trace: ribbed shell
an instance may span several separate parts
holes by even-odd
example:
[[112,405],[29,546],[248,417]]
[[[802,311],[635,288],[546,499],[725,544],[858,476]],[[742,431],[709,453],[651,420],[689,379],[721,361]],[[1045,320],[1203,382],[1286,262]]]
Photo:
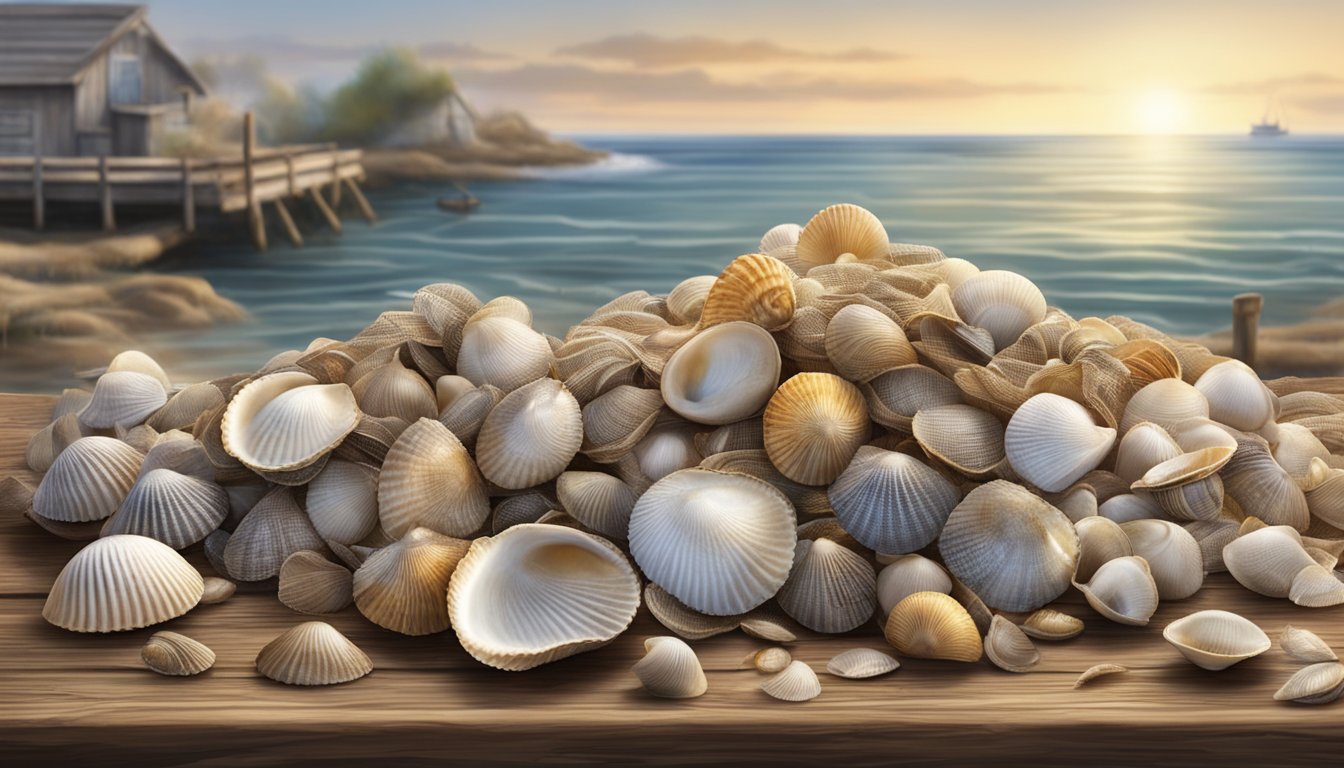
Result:
[[885,652],[868,648],[854,648],[840,653],[830,659],[827,664],[827,672],[838,677],[849,679],[864,679],[883,675],[894,671],[900,667],[900,662]]
[[464,393],[455,399],[439,416],[439,421],[446,426],[463,445],[469,448],[474,445],[487,414],[504,398],[504,391],[491,385],[485,385]]
[[297,372],[281,372],[260,377],[247,384],[235,394],[225,410],[220,425],[223,446],[227,453],[254,470],[276,472],[295,470],[310,466],[335,448],[359,424],[360,414],[353,394],[346,384],[321,385],[309,374]]
[[550,346],[545,337],[517,319],[499,315],[494,315],[472,319],[463,330],[461,346],[456,359],[456,372],[479,386],[490,383],[507,393],[547,375],[555,360]]
[[581,450],[592,459],[601,463],[611,463],[621,458],[631,450],[653,426],[663,405],[662,395],[658,390],[644,389],[623,384],[607,391],[584,406],[582,412],[584,439]]
[[1239,662],[1265,652],[1273,645],[1267,635],[1253,622],[1234,613],[1220,610],[1205,610],[1190,614],[1167,625],[1163,631],[1164,639],[1178,649],[1185,658],[1201,668],[1214,671],[1225,669]]
[[1314,561],[1313,564],[1305,567],[1294,576],[1288,597],[1296,605],[1315,608],[1335,606],[1344,603],[1344,584],[1332,569]]
[[175,429],[190,429],[202,413],[221,407],[224,403],[224,397],[217,386],[209,382],[200,382],[186,387],[176,393],[146,420],[146,424],[160,431]]
[[766,482],[744,475],[689,468],[663,477],[639,498],[630,519],[630,551],[646,576],[693,610],[715,615],[741,614],[765,602],[782,587],[792,566],[796,537],[794,509],[785,496]]
[[876,604],[876,579],[873,568],[866,559],[835,542],[825,538],[814,541],[802,540],[796,543],[793,569],[776,596],[780,606],[791,617],[807,628],[824,633],[837,633],[849,631],[865,623],[872,617]]
[[474,463],[461,443],[442,423],[427,419],[421,419],[405,430],[389,450],[380,474],[378,486],[379,517],[383,528],[389,535],[400,537],[415,526],[424,526],[450,535],[467,536],[479,529],[491,512],[484,484]]
[[1311,480],[1313,461],[1317,459],[1324,463],[1331,456],[1331,452],[1309,428],[1300,424],[1286,423],[1277,425],[1273,454],[1275,461],[1304,489],[1315,486]]
[[1283,651],[1295,660],[1305,663],[1316,663],[1339,660],[1337,654],[1321,638],[1311,631],[1288,625],[1283,630],[1279,639],[1279,644]]
[[622,553],[606,540],[571,528],[551,525],[525,524],[508,529],[499,535],[475,540],[452,577],[447,596],[451,624],[464,649],[483,664],[512,671],[524,670],[605,645],[630,626],[640,602],[640,580]]
[[1327,704],[1339,698],[1344,689],[1344,664],[1334,661],[1313,664],[1303,668],[1294,673],[1274,695],[1276,701],[1292,701],[1305,704]]
[[276,576],[284,562],[292,553],[304,550],[323,550],[324,544],[296,500],[292,488],[278,486],[261,499],[242,520],[229,538],[224,551],[224,561],[229,577],[246,581],[257,581]]
[[91,430],[80,424],[77,413],[66,413],[55,417],[52,422],[31,436],[25,450],[25,463],[33,472],[44,473],[50,469],[59,454]]
[[984,653],[994,665],[1006,671],[1022,674],[1040,662],[1040,654],[1031,639],[1023,630],[1001,615],[996,615],[992,620],[989,632],[984,640]]
[[165,371],[150,355],[138,350],[126,350],[119,353],[111,360],[104,373],[123,372],[134,372],[146,375],[156,380],[165,391],[170,390],[172,386],[171,381]]
[[870,429],[867,407],[862,395],[854,385],[835,375],[824,373],[800,373],[784,382],[770,399],[763,416],[765,447],[772,463],[789,479],[809,485],[829,484],[844,470],[860,446],[868,440]]
[[929,591],[950,594],[953,589],[953,582],[941,565],[929,559],[917,554],[900,555],[879,572],[877,582],[877,596],[881,612],[884,617],[903,599],[914,593]]
[[674,637],[662,636],[647,639],[644,644],[646,655],[632,667],[632,671],[639,679],[644,689],[654,696],[666,698],[692,698],[700,696],[707,690],[708,684],[700,663],[693,649],[683,641]]
[[1202,393],[1182,380],[1173,378],[1163,378],[1152,382],[1136,392],[1127,403],[1119,429],[1121,433],[1126,433],[1134,426],[1144,421],[1153,422],[1167,430],[1189,418],[1209,418],[1209,403]]
[[349,545],[360,541],[374,530],[379,521],[378,498],[378,470],[371,466],[333,458],[308,485],[306,508],[314,527],[324,540]]
[[864,445],[856,453],[849,465],[828,489],[828,499],[845,530],[866,547],[884,554],[908,553],[921,549],[936,539],[952,510],[961,498],[958,489],[935,471],[909,455]]
[[669,292],[666,300],[668,312],[673,320],[683,323],[694,323],[698,321],[705,301],[717,277],[712,275],[698,275],[683,280]]
[[1283,598],[1289,597],[1294,579],[1303,569],[1316,563],[1303,547],[1301,538],[1296,531],[1286,526],[1270,526],[1244,533],[1224,548],[1223,557],[1225,565],[1234,578],[1246,588],[1268,597]]
[[303,550],[292,554],[283,563],[279,573],[278,598],[281,603],[298,612],[312,614],[326,614],[338,612],[350,604],[352,597],[352,574],[346,567],[328,560],[317,551]]
[[162,631],[153,634],[141,649],[141,659],[149,669],[160,674],[170,676],[190,676],[200,674],[214,665],[217,656],[210,648],[192,638],[171,631]]
[[745,615],[711,616],[692,610],[654,582],[647,582],[644,591],[644,602],[653,616],[659,623],[679,636],[688,640],[698,640],[732,631],[738,628]]
[[917,363],[916,353],[900,326],[882,312],[862,304],[855,304],[842,307],[831,319],[826,329],[825,344],[828,358],[842,377],[857,382],[869,381],[886,370]]
[[705,328],[728,322],[744,321],[756,324],[768,331],[782,330],[791,323],[795,308],[795,297],[792,271],[782,261],[760,254],[745,254],[734,259],[720,274],[707,294],[700,316],[700,327]]
[[942,533],[939,545],[944,561],[951,572],[991,607],[1012,611],[1034,610],[1057,598],[1068,588],[1079,557],[1078,535],[1065,515],[1023,487],[1004,481],[997,480],[972,490],[952,512]]
[[133,448],[113,438],[98,436],[79,438],[58,455],[36,489],[32,502],[34,515],[62,522],[90,522],[104,519],[115,513],[134,484],[143,456]]
[[264,676],[285,684],[308,686],[337,684],[357,680],[373,671],[373,664],[367,655],[331,625],[321,621],[309,621],[294,626],[263,647],[256,658],[256,668]]
[[1055,640],[1065,640],[1076,636],[1084,630],[1084,625],[1083,621],[1075,617],[1053,609],[1045,608],[1034,612],[1026,618],[1020,626],[1023,632],[1034,639]]
[[362,412],[375,417],[385,417],[394,416],[411,423],[419,418],[437,418],[439,411],[435,392],[420,374],[405,367],[402,363],[399,355],[393,355],[391,362],[378,367],[366,374],[353,385],[352,389]]
[[1017,273],[1001,270],[986,270],[966,279],[952,291],[952,301],[959,317],[968,324],[987,330],[993,338],[996,350],[1001,350],[1015,343],[1026,329],[1040,322],[1046,317],[1047,306],[1044,296],[1034,283]]
[[837,204],[824,209],[812,217],[799,234],[796,246],[796,258],[808,265],[832,264],[845,254],[851,254],[858,260],[883,260],[888,256],[889,240],[881,221],[869,211],[853,204]]
[[1275,404],[1273,394],[1267,389],[1253,369],[1238,360],[1228,360],[1212,366],[1201,374],[1193,386],[1205,396],[1209,403],[1209,417],[1226,425],[1242,431],[1254,431],[1274,418]]
[[992,414],[969,405],[955,404],[920,409],[912,419],[912,431],[921,448],[930,456],[973,478],[983,479],[989,477],[1005,458],[1004,427]]
[[780,354],[773,337],[759,326],[750,322],[735,321],[717,325],[700,332],[674,352],[663,368],[660,384],[662,398],[672,410],[690,421],[703,424],[720,425],[742,420],[759,412],[770,398],[778,382],[781,364]]
[[181,555],[163,543],[142,536],[114,535],[95,540],[76,553],[57,576],[43,608],[43,617],[50,623],[71,631],[102,633],[135,629],[163,622],[183,615],[198,603],[204,591],[202,576]]
[[638,495],[622,479],[600,472],[578,471],[566,471],[556,479],[556,492],[560,503],[567,512],[590,529],[615,540],[624,540],[628,538],[629,520]]
[[[437,283],[425,286],[416,291],[412,300],[412,310],[425,319],[431,328],[443,338],[445,351],[450,352],[450,359],[454,359],[459,345],[462,326],[482,305],[478,298],[466,287],[451,283]],[[454,339],[454,344],[449,345],[449,339]]]
[[414,528],[398,541],[373,553],[354,574],[354,600],[361,613],[375,624],[408,635],[421,635],[444,631],[449,627],[446,597],[451,576],[470,546],[470,542],[446,536],[426,528]]
[[1280,466],[1262,443],[1251,439],[1243,439],[1238,441],[1237,450],[1221,471],[1226,495],[1236,501],[1241,508],[1256,515],[1270,525],[1285,525],[1304,531],[1310,523],[1310,512],[1304,492],[1288,473]]
[[960,404],[962,400],[961,392],[954,382],[933,369],[923,365],[915,364],[898,367],[884,372],[865,383],[862,387],[866,397],[872,419],[881,425],[906,432],[911,431],[913,416],[922,409],[945,405]]
[[952,597],[938,592],[918,592],[905,598],[891,610],[884,625],[884,634],[888,642],[902,655],[920,658],[967,662],[978,662],[984,649],[978,628],[966,609]]
[[794,223],[787,223],[777,225],[768,230],[762,238],[759,245],[760,252],[767,254],[778,248],[797,244],[802,227]]
[[1081,674],[1076,680],[1073,687],[1076,689],[1085,685],[1098,678],[1110,675],[1129,672],[1128,668],[1122,665],[1111,663],[1104,663],[1091,666]]
[[126,497],[117,513],[103,526],[102,535],[135,534],[156,539],[175,549],[182,549],[203,539],[221,525],[228,513],[228,496],[215,482],[181,474],[165,467],[150,471],[139,478]]
[[1136,626],[1145,626],[1158,606],[1159,594],[1147,562],[1142,557],[1128,556],[1112,559],[1103,564],[1086,584],[1074,583],[1092,607],[1106,618],[1117,623]]
[[1190,533],[1175,523],[1162,520],[1136,520],[1119,524],[1131,543],[1133,554],[1146,559],[1162,600],[1179,600],[1193,595],[1203,584],[1203,557],[1198,544]]
[[1085,407],[1057,394],[1043,393],[1029,398],[1014,414],[1004,433],[1005,453],[1012,467],[1024,479],[1047,492],[1061,492],[1099,465],[1111,450],[1116,438],[1116,429],[1096,425]]
[[98,429],[133,426],[141,423],[167,402],[167,395],[162,384],[152,376],[132,371],[117,371],[103,374],[97,381],[91,400],[80,412],[79,419],[87,427]]
[[805,662],[794,660],[783,670],[763,681],[760,687],[763,692],[776,699],[791,702],[801,702],[813,699],[821,694],[821,686],[816,674]]
[[1180,455],[1183,451],[1176,442],[1161,426],[1148,422],[1140,422],[1128,430],[1119,442],[1115,468],[1116,474],[1128,483],[1134,483],[1155,466]]

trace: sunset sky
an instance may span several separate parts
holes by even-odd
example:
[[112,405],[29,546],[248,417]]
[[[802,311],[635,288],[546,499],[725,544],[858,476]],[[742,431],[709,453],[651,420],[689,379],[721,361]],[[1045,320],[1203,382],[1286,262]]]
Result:
[[1344,0],[1112,2],[1062,1],[788,2],[568,0],[564,2],[389,0],[376,2],[243,0],[150,2],[150,20],[185,57],[258,54],[283,78],[329,88],[352,71],[361,56],[382,45],[408,45],[452,70],[467,95],[479,108],[518,107],[547,128],[577,133],[1242,133],[1275,93],[1294,133],[1344,133]]

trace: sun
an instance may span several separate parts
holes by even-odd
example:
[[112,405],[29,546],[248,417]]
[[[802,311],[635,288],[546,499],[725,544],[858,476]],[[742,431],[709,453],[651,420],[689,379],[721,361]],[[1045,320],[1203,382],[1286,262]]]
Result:
[[1138,101],[1136,116],[1138,125],[1142,132],[1150,134],[1165,134],[1178,132],[1182,128],[1185,116],[1185,104],[1180,94],[1168,88],[1153,88],[1142,93]]

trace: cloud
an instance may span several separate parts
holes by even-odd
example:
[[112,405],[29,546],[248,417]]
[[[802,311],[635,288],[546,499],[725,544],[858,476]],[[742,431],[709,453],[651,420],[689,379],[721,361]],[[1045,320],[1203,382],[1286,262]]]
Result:
[[1292,111],[1299,110],[1315,114],[1332,116],[1337,115],[1344,115],[1344,92],[1337,92],[1311,97],[1301,97],[1292,99],[1289,103]]
[[618,35],[555,49],[554,56],[623,62],[638,68],[668,68],[721,63],[751,63],[792,60],[851,62],[891,61],[904,57],[899,54],[865,47],[833,52],[812,51],[786,47],[765,40],[732,41],[700,36],[668,38],[645,34]]
[[[355,62],[374,52],[387,48],[389,44],[309,42],[282,35],[263,35],[237,38],[196,38],[183,41],[182,49],[194,57],[211,57],[234,58],[246,56],[256,57],[277,65],[311,64]],[[414,47],[424,58],[460,62],[475,62],[492,61],[511,58],[504,54],[482,49],[474,45],[447,41],[425,42]]]
[[1317,72],[1270,78],[1254,81],[1244,81],[1215,84],[1202,89],[1207,93],[1222,95],[1270,95],[1277,92],[1295,89],[1312,89],[1316,88],[1344,86],[1344,78],[1328,74]]
[[455,61],[484,61],[510,59],[511,55],[484,49],[469,43],[457,43],[449,41],[421,43],[416,50],[423,56],[430,59],[449,59]]

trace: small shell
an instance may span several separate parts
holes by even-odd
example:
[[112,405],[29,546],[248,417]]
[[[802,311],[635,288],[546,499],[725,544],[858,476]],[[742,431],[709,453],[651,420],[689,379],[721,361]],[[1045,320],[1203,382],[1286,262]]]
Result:
[[768,230],[762,238],[759,245],[760,253],[768,253],[778,248],[797,244],[802,228],[799,224],[791,223],[786,223],[777,225]]
[[1333,570],[1314,562],[1297,573],[1291,584],[1288,597],[1296,605],[1307,607],[1326,607],[1344,604],[1344,584]]
[[298,612],[312,614],[328,614],[337,612],[349,605],[352,600],[352,574],[348,569],[327,559],[318,552],[310,550],[301,550],[290,555],[282,564],[279,574],[278,598],[281,603]]
[[153,634],[141,649],[141,659],[147,667],[157,673],[168,676],[192,676],[202,673],[214,665],[216,658],[215,653],[205,645],[189,637],[175,632],[163,631]]
[[[1287,423],[1277,425],[1277,438],[1273,451],[1274,460],[1305,490],[1309,487],[1314,488],[1328,474],[1329,466],[1323,462],[1331,456],[1330,451],[1312,431],[1301,424]],[[1321,476],[1312,482],[1313,467],[1320,467]]]
[[777,386],[781,363],[778,347],[770,334],[754,323],[737,321],[720,324],[699,333],[674,352],[663,368],[660,385],[662,397],[671,409],[686,419],[700,424],[721,425],[742,420],[754,415],[764,407]]
[[877,596],[880,609],[883,617],[887,616],[895,605],[911,594],[928,591],[950,594],[953,588],[953,582],[941,565],[918,554],[899,555],[882,569],[877,578]]
[[849,631],[865,623],[872,617],[876,599],[876,579],[872,566],[863,557],[824,537],[815,541],[803,540],[796,542],[793,571],[776,596],[780,606],[791,617],[807,628],[824,633],[837,633]]
[[954,404],[920,409],[912,419],[912,431],[921,448],[930,456],[975,479],[987,479],[1005,460],[1004,425],[991,414],[969,405]]
[[1118,623],[1135,626],[1145,626],[1157,608],[1159,600],[1158,590],[1146,561],[1141,557],[1130,556],[1113,559],[1103,564],[1086,584],[1074,583],[1092,607],[1106,618]]
[[758,616],[755,611],[739,622],[738,628],[750,637],[772,642],[785,643],[791,643],[797,641],[797,636],[795,632],[783,623],[767,616]]
[[794,316],[795,298],[791,271],[782,261],[760,254],[745,254],[734,259],[720,274],[706,296],[700,315],[700,326],[704,328],[735,321],[746,321],[760,326],[769,331],[781,330],[790,324]]
[[90,401],[79,414],[80,423],[95,429],[109,429],[115,427],[130,427],[141,423],[167,402],[167,395],[163,386],[158,380],[146,374],[130,371],[118,371],[105,374],[99,378]]
[[900,667],[900,662],[885,652],[868,648],[854,648],[840,653],[830,659],[827,664],[827,672],[835,676],[850,679],[866,679],[890,673]]
[[308,686],[337,684],[353,681],[370,673],[373,669],[372,662],[366,654],[331,625],[321,621],[309,621],[294,626],[267,644],[256,656],[256,668],[264,676],[285,684]]
[[399,355],[393,355],[391,361],[367,373],[351,387],[362,412],[375,417],[385,417],[394,416],[411,423],[419,418],[436,418],[439,412],[435,392],[420,374],[405,367],[402,363]]
[[590,529],[615,540],[624,540],[628,538],[629,520],[638,496],[633,489],[619,478],[600,472],[568,471],[561,474],[556,481],[556,493],[562,508]]
[[502,499],[496,505],[492,515],[491,530],[493,534],[497,534],[515,525],[536,522],[545,515],[557,510],[558,506],[555,500],[540,492],[532,491]]
[[1253,369],[1239,360],[1227,360],[1210,367],[1202,373],[1194,385],[1209,401],[1209,417],[1228,426],[1244,431],[1254,431],[1274,418],[1276,405],[1272,393],[1267,389]]
[[286,559],[294,553],[303,550],[324,550],[324,543],[299,505],[291,488],[280,486],[268,493],[249,511],[229,538],[224,550],[224,562],[230,578],[246,581],[258,581],[276,576]]
[[468,536],[480,528],[491,512],[483,481],[466,449],[442,423],[428,419],[421,419],[404,430],[389,450],[381,471],[378,484],[378,510],[382,527],[389,535],[400,537],[415,526],[424,526],[450,535]]
[[1155,518],[1162,514],[1162,508],[1148,495],[1142,495],[1128,493],[1115,495],[1098,506],[1098,515],[1119,523],[1135,520]]
[[445,351],[449,353],[450,359],[455,358],[462,328],[470,317],[481,308],[481,301],[468,289],[461,285],[449,283],[438,283],[425,286],[416,291],[412,300],[412,310],[425,319],[434,332],[443,337]]
[[46,473],[52,466],[57,458],[67,447],[93,431],[80,424],[77,413],[66,413],[56,417],[48,425],[31,436],[25,450],[25,463],[33,472]]
[[1275,701],[1292,701],[1305,704],[1327,704],[1339,698],[1344,689],[1344,664],[1334,661],[1313,664],[1298,670],[1274,695]]
[[1119,428],[1121,433],[1125,433],[1141,422],[1152,422],[1169,430],[1174,425],[1186,419],[1209,417],[1209,402],[1199,390],[1179,379],[1163,378],[1146,385],[1132,396],[1126,405],[1123,417]]
[[607,391],[584,406],[582,410],[584,437],[581,451],[598,463],[610,463],[621,459],[640,442],[654,425],[664,402],[660,391],[623,385]]
[[957,488],[935,471],[911,456],[864,445],[855,454],[848,466],[828,489],[828,497],[837,517],[847,532],[865,546],[877,552],[892,554],[912,552],[927,546],[937,537],[960,498]]
[[353,578],[353,599],[360,612],[376,625],[407,635],[424,635],[446,630],[450,626],[445,598],[452,574],[468,550],[470,542],[445,536],[427,528],[412,528],[398,541],[375,552],[360,565]]
[[698,640],[729,632],[738,629],[743,615],[715,616],[703,614],[692,610],[655,583],[649,581],[644,590],[644,602],[655,619],[667,629],[688,640]]
[[1228,570],[1239,583],[1256,593],[1275,598],[1289,598],[1295,576],[1307,567],[1316,563],[1302,546],[1301,538],[1296,531],[1286,526],[1269,526],[1245,533],[1223,548],[1223,558]]
[[982,654],[983,646],[976,624],[964,607],[953,598],[938,592],[918,592],[905,598],[892,609],[884,625],[884,634],[887,640],[900,654],[913,657],[968,662],[978,661]]
[[[634,447],[630,455],[625,460],[628,464],[632,458],[646,485],[661,479],[679,470],[696,466],[702,459],[695,446],[697,427],[678,420],[666,420],[649,431]],[[641,484],[623,474],[623,478],[634,487]]]
[[787,702],[804,702],[815,698],[821,694],[821,685],[814,671],[805,662],[794,660],[785,669],[762,682],[760,689],[772,697]]
[[203,593],[200,601],[201,605],[217,604],[223,602],[233,595],[236,590],[236,584],[228,579],[216,577],[204,577]]
[[1127,483],[1131,484],[1139,480],[1152,468],[1183,453],[1182,449],[1172,437],[1159,425],[1149,422],[1140,422],[1129,429],[1120,440],[1116,459],[1115,472]]
[[477,440],[476,457],[482,475],[491,482],[508,489],[528,488],[553,479],[563,471],[582,445],[583,425],[579,403],[558,380],[541,379],[516,389],[505,397],[486,417]]
[[702,667],[693,649],[683,641],[674,637],[662,636],[647,639],[644,644],[646,655],[632,667],[632,671],[639,679],[645,690],[655,696],[666,698],[693,698],[704,694],[708,686]]
[[78,439],[58,455],[34,493],[32,500],[32,512],[43,518],[60,522],[90,522],[105,519],[116,512],[134,484],[143,459],[139,452],[114,438],[91,436]]
[[968,324],[987,330],[993,338],[996,350],[1001,350],[1016,342],[1026,329],[1042,321],[1046,316],[1047,304],[1039,288],[1028,279],[1016,273],[1003,270],[987,270],[968,278],[952,291],[952,301],[960,318]]
[[1174,523],[1162,520],[1138,520],[1119,524],[1129,540],[1134,554],[1146,560],[1161,599],[1165,601],[1183,599],[1196,593],[1203,584],[1204,570],[1201,550],[1192,535]]
[[801,373],[784,382],[770,399],[763,416],[765,447],[772,463],[787,477],[799,483],[818,485],[831,483],[846,467],[860,446],[868,439],[870,428],[866,404],[862,395],[854,385],[835,375],[824,373]]
[[1271,642],[1267,635],[1251,621],[1234,613],[1220,610],[1204,610],[1188,615],[1169,624],[1163,631],[1163,637],[1180,651],[1187,660],[1204,669],[1215,671],[1225,669],[1239,662],[1263,653],[1271,647]]
[[994,665],[1009,672],[1024,673],[1039,662],[1040,654],[1031,639],[1022,629],[999,614],[992,619],[990,630],[984,641],[984,653]]
[[1022,478],[1048,492],[1059,492],[1066,489],[1088,472],[1097,467],[1110,451],[1116,439],[1116,430],[1096,425],[1085,407],[1059,395],[1043,393],[1031,397],[1015,412],[1004,433],[1005,453],[1012,467]]
[[555,361],[550,345],[544,336],[517,319],[499,314],[478,316],[465,325],[456,361],[456,372],[478,386],[487,384],[497,387],[506,393],[547,375]]
[[358,542],[373,532],[379,522],[378,503],[378,470],[368,465],[333,458],[308,485],[306,508],[314,527],[323,539],[347,545]]
[[1080,556],[1074,578],[1078,582],[1087,582],[1104,563],[1110,560],[1135,554],[1129,538],[1121,526],[1108,518],[1100,516],[1082,518],[1074,524],[1079,537]]
[[807,266],[836,263],[846,254],[861,261],[886,259],[890,240],[880,220],[867,210],[853,204],[837,204],[824,209],[812,217],[799,234],[796,246],[796,257]]
[[262,376],[243,386],[232,398],[225,410],[220,424],[224,451],[250,468],[260,472],[283,472],[301,469],[312,465],[339,445],[358,424],[360,415],[353,393],[345,384],[323,385],[307,373],[281,372]]
[[882,312],[862,304],[844,306],[832,317],[826,329],[825,342],[827,356],[841,376],[855,382],[869,381],[888,369],[917,363],[916,353],[900,326]]
[[1075,637],[1084,630],[1084,621],[1075,617],[1053,609],[1044,608],[1030,614],[1020,625],[1023,632],[1032,638],[1046,640],[1066,640]]
[[213,481],[182,474],[167,468],[157,468],[143,474],[130,490],[117,513],[108,519],[101,535],[132,534],[147,536],[163,542],[176,549],[182,549],[203,539],[218,528],[228,514],[228,497],[224,490]]
[[1092,666],[1083,672],[1076,680],[1073,687],[1077,689],[1096,679],[1101,677],[1116,674],[1129,672],[1128,668],[1122,665],[1110,663],[1105,663]]
[[198,603],[204,592],[202,576],[173,549],[153,539],[130,535],[114,535],[95,540],[75,554],[58,574],[41,613],[48,622],[70,631],[103,633],[135,629],[163,622],[184,614]]
[[1279,639],[1279,643],[1282,650],[1295,660],[1305,663],[1318,663],[1338,660],[1338,656],[1321,638],[1311,631],[1288,625],[1283,630]]
[[774,674],[784,670],[792,661],[792,655],[785,649],[777,646],[758,650],[748,656],[745,662],[760,672],[768,674]]
[[461,394],[439,414],[439,421],[451,431],[463,445],[469,448],[474,445],[480,429],[489,413],[505,396],[504,391],[491,385],[484,385]]
[[134,372],[146,375],[156,380],[165,391],[171,390],[172,383],[165,371],[150,355],[138,350],[126,350],[119,353],[112,359],[104,373],[127,372]]

